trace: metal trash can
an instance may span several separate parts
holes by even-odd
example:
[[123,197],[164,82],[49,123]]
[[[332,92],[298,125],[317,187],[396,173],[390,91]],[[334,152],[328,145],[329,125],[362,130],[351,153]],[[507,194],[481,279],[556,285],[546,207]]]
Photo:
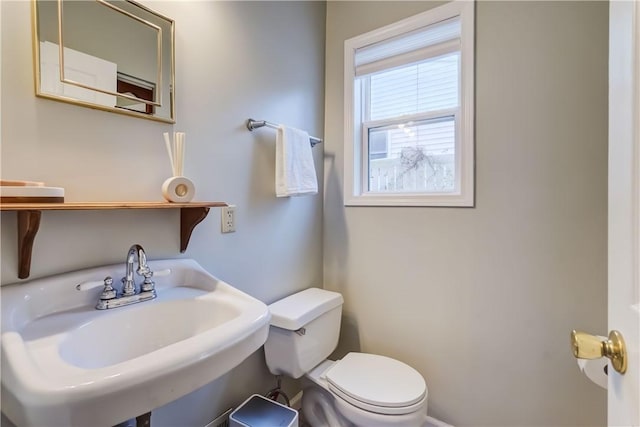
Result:
[[229,417],[230,427],[298,427],[298,412],[291,408],[257,394],[254,394],[233,411]]

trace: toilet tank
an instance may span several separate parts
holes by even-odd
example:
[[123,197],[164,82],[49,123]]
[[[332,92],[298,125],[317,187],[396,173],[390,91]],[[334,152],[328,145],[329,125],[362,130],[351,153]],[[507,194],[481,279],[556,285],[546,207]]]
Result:
[[280,300],[270,305],[271,323],[267,340],[264,346],[266,362],[269,369],[274,375],[286,375],[293,378],[299,378],[328,357],[337,346],[339,336],[343,298],[341,294],[317,288],[310,288]]

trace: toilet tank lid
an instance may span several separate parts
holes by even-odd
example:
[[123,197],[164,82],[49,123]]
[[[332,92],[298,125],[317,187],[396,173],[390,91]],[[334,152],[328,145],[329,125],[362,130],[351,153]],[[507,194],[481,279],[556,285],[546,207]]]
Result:
[[281,328],[294,331],[299,329],[321,315],[343,304],[343,296],[339,293],[316,288],[310,288],[297,293],[295,293],[268,306],[271,314],[271,325]]

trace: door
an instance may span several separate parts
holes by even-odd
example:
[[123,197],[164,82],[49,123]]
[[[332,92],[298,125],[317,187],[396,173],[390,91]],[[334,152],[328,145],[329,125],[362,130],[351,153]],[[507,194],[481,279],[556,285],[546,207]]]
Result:
[[608,426],[640,426],[640,199],[640,4],[634,1],[610,1],[609,72],[609,136],[608,233],[609,237],[608,274],[608,327],[621,333],[625,341],[628,360],[626,373],[622,375],[615,371],[609,362],[608,391]]
[[610,332],[608,340],[602,341],[593,336],[573,331],[572,342],[575,357],[588,359],[601,357],[605,355],[611,359],[608,366],[608,426],[640,426],[640,93],[640,3],[633,1],[615,1],[610,1],[609,26],[609,143],[608,175],[608,325]]

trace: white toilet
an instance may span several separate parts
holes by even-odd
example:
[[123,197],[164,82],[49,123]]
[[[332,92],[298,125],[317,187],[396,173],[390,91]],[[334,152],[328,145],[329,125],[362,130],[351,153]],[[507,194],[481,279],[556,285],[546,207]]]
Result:
[[316,288],[310,288],[273,303],[269,307],[272,316],[268,339],[265,344],[265,354],[268,367],[273,374],[299,378],[304,376],[302,406],[304,416],[313,427],[345,427],[350,426],[375,427],[399,426],[406,427],[420,427],[434,425],[434,420],[427,416],[427,388],[423,377],[413,368],[399,361],[384,356],[362,353],[349,353],[342,360],[334,361],[326,359],[337,346],[339,336],[343,299],[341,294]]

